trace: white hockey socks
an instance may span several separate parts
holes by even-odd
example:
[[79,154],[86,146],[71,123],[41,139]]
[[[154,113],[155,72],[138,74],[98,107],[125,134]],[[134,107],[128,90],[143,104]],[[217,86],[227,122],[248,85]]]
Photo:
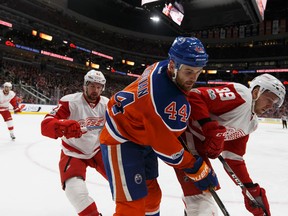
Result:
[[70,202],[74,207],[79,215],[86,215],[81,213],[85,212],[86,214],[86,209],[87,207],[87,211],[93,211],[91,212],[87,212],[87,215],[93,215],[98,216],[99,214],[97,210],[96,204],[92,204],[96,202],[90,197],[87,189],[86,184],[82,178],[76,177],[74,177],[69,179],[65,182],[66,187],[65,190],[66,195]]
[[187,196],[183,198],[186,208],[185,211],[187,216],[218,216],[217,207],[215,202],[211,194],[209,193],[204,192],[204,193],[197,195],[191,196]]

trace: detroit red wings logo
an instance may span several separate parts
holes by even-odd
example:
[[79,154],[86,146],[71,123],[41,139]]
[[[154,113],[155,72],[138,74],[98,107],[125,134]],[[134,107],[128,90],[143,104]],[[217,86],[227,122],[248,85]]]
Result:
[[243,130],[239,129],[238,130],[234,128],[230,128],[226,127],[227,130],[225,134],[225,141],[238,139],[239,138],[243,137],[247,135]]
[[89,117],[85,119],[82,119],[78,121],[81,127],[88,127],[99,126],[103,126],[105,122],[105,121],[104,117]]

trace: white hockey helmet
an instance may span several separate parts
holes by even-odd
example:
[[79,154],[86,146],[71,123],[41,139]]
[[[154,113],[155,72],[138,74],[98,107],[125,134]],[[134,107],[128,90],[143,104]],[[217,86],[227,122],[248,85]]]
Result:
[[89,71],[88,71],[86,75],[84,77],[84,86],[86,86],[90,83],[88,82],[95,82],[103,85],[103,90],[104,92],[106,81],[106,80],[102,72],[101,71],[97,71],[93,69]]
[[5,82],[3,85],[3,87],[10,87],[8,88],[12,89],[12,85],[11,82]]
[[254,78],[250,83],[251,92],[255,87],[259,86],[259,90],[258,95],[256,99],[257,100],[262,93],[267,90],[275,94],[279,99],[279,101],[277,105],[279,108],[283,103],[285,98],[286,90],[282,82],[273,76],[269,74],[263,74]]

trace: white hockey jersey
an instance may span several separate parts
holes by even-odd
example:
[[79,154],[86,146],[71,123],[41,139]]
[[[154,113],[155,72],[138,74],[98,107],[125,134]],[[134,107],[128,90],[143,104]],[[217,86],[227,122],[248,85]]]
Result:
[[4,93],[2,89],[0,91],[0,111],[1,111],[9,110],[9,106],[10,102],[13,107],[17,106],[16,105],[16,98],[14,103],[14,100],[13,100],[15,97],[15,92],[10,90],[8,94],[6,96]]
[[[210,117],[212,120],[216,120],[221,125],[225,126],[227,130],[225,137],[225,141],[237,139],[248,135],[257,129],[258,124],[258,120],[256,115],[252,111],[252,96],[251,92],[248,88],[241,84],[236,83],[232,83],[227,85],[218,87],[208,88],[205,87],[192,90],[189,96],[189,101],[192,108],[192,112],[189,124],[195,126],[196,128],[200,128],[200,124],[196,121],[199,120]],[[201,140],[205,139],[202,136]]]
[[60,99],[59,104],[50,114],[46,115],[44,120],[43,120],[42,124],[47,124],[48,133],[50,138],[55,138],[55,130],[54,125],[49,125],[51,118],[64,119],[70,119],[78,121],[82,129],[83,128],[93,126],[97,126],[97,129],[89,130],[85,133],[79,138],[70,138],[62,137],[62,149],[66,155],[78,158],[85,159],[89,159],[93,157],[100,149],[99,136],[103,126],[104,126],[106,120],[105,113],[108,101],[108,97],[100,96],[98,103],[96,105],[92,104],[89,104],[82,93],[77,93],[73,94],[67,95]]
[[205,140],[199,123],[205,119],[211,118],[213,120],[217,120],[219,124],[225,126],[227,130],[225,137],[224,147],[222,155],[240,180],[244,183],[249,183],[253,182],[250,176],[243,156],[246,152],[246,148],[249,137],[250,134],[257,129],[258,125],[257,115],[252,112],[252,95],[251,90],[241,84],[235,83],[231,83],[224,86],[212,87],[203,87],[192,90],[189,94],[189,102],[191,106],[191,113],[189,121],[189,126],[182,138],[185,138],[189,148],[194,154],[205,155],[205,148],[202,141]]

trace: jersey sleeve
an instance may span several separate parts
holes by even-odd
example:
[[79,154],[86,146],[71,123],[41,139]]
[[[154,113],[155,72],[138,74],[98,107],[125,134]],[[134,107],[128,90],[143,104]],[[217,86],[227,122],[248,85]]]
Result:
[[210,117],[209,110],[209,105],[207,99],[205,99],[205,95],[199,90],[195,89],[195,90],[190,92],[188,98],[191,108],[191,112],[190,119],[197,120],[208,118]]
[[162,120],[158,119],[159,122],[155,121],[155,125],[157,125],[157,129],[152,126],[148,126],[149,124],[147,121],[147,134],[150,134],[149,137],[152,148],[160,159],[169,165],[179,169],[190,168],[192,167],[195,161],[195,157],[186,151],[185,152],[181,143],[178,139],[181,133],[176,133],[172,131],[163,124]]
[[50,113],[46,115],[41,123],[41,132],[43,136],[45,136],[55,139],[59,138],[56,136],[55,129],[55,123],[60,119],[66,119],[70,116],[69,103],[68,101],[61,101],[60,99],[58,106],[51,111]]
[[210,88],[204,87],[199,88],[192,90],[189,94],[189,102],[191,106],[192,110],[191,115],[191,119],[198,120],[210,117],[210,113],[219,116],[232,110],[246,102],[238,92],[238,91],[242,91],[242,86],[238,86],[238,89],[236,89],[234,84],[228,84],[228,85]]
[[[242,183],[251,183],[253,182],[249,175],[244,158],[243,157],[246,152],[246,148],[247,142],[249,138],[249,135],[233,140],[227,141],[225,141],[223,155],[224,158],[228,164],[235,173],[237,177],[241,180]],[[236,183],[234,179],[232,180]]]
[[14,96],[10,101],[11,106],[12,104],[14,111],[17,107],[18,109],[17,97],[15,94]]

